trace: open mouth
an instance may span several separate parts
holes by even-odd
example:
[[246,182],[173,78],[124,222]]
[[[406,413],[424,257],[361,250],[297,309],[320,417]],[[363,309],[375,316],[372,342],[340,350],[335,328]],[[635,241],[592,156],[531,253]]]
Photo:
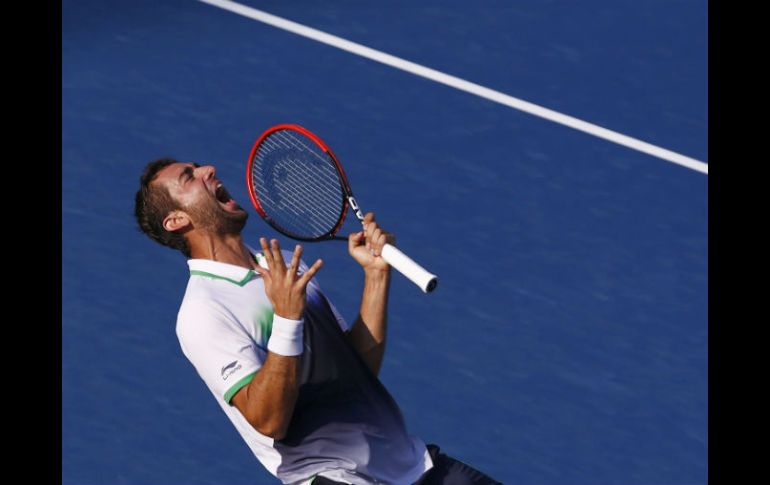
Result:
[[215,196],[217,200],[221,203],[225,205],[229,203],[233,200],[231,196],[221,183],[219,183],[216,188],[215,192]]

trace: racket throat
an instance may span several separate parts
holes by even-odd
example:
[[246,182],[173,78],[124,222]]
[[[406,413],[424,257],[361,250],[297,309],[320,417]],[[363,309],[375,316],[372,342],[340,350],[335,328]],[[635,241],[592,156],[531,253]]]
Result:
[[363,222],[364,218],[364,216],[359,206],[353,196],[349,196],[347,199],[349,205],[354,212],[356,216],[359,220]]

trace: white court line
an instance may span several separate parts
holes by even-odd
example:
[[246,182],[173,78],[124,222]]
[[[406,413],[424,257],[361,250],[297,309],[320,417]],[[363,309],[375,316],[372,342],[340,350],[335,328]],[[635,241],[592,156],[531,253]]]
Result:
[[434,70],[339,37],[270,14],[229,0],[198,0],[203,2],[308,38],[390,66],[458,89],[504,105],[595,136],[703,173],[708,175],[708,164],[700,161],[622,134],[505,94],[439,71]]

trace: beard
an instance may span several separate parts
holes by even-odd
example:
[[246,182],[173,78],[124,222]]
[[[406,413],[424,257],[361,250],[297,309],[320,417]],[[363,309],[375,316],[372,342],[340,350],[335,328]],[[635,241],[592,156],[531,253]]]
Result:
[[216,200],[212,201],[185,209],[193,221],[193,225],[199,228],[219,234],[240,234],[246,224],[249,214],[238,205],[239,212],[230,212],[223,209]]

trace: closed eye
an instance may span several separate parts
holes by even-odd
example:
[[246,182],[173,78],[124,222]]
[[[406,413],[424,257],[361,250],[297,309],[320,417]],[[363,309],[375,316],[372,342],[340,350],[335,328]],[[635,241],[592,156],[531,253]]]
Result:
[[181,172],[179,177],[180,181],[186,182],[192,179],[193,177],[193,168],[189,166],[188,166]]
[[199,168],[201,165],[197,163],[193,163],[192,166],[188,165],[180,174],[178,180],[181,182],[187,182],[194,178],[193,174],[194,168]]

